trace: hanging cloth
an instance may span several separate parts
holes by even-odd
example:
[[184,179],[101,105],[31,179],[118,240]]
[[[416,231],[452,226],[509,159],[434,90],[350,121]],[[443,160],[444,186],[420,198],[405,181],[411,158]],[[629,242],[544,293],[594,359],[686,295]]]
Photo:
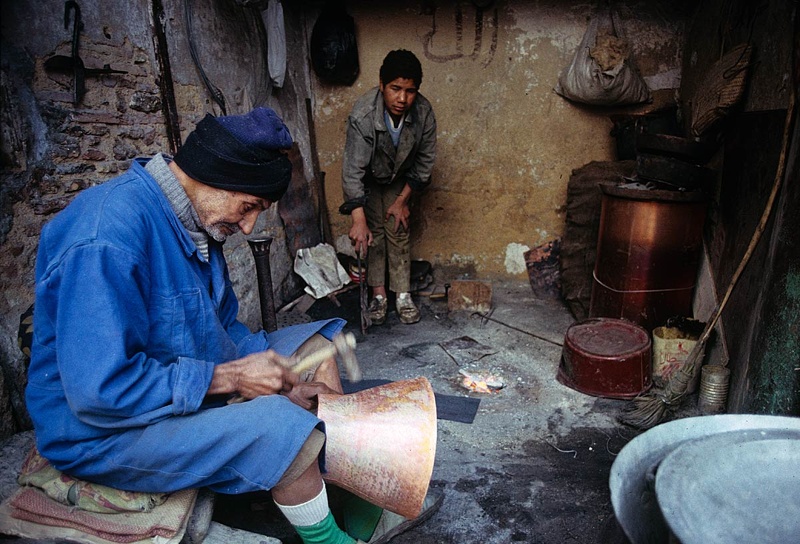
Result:
[[280,0],[269,0],[266,10],[262,11],[262,18],[266,32],[267,38],[267,54],[268,68],[270,79],[274,87],[279,88],[283,86],[285,77],[287,58],[286,41],[283,9]]

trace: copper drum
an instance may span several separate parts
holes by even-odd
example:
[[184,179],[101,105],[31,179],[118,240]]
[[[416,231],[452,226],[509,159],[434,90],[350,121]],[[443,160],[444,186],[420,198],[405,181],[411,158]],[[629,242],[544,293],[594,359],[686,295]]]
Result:
[[435,459],[437,435],[437,421],[435,397],[428,379],[422,377],[414,379],[394,382],[347,395],[320,395],[317,416],[324,421],[327,438],[325,455],[327,472],[323,476],[324,480],[345,489],[378,506],[408,518],[414,518],[420,514],[428,489]]
[[689,192],[639,189],[619,187],[612,184],[599,184],[603,193],[594,276],[589,313],[590,317],[624,318],[650,330],[665,323],[668,318],[676,316],[692,317],[692,299],[702,248],[702,232],[706,211],[705,196],[700,192]]
[[561,362],[557,377],[559,382],[583,393],[594,396],[624,399],[632,398],[646,391],[651,386],[651,340],[647,331],[632,323],[621,319],[603,318],[590,318],[570,326],[566,332]]

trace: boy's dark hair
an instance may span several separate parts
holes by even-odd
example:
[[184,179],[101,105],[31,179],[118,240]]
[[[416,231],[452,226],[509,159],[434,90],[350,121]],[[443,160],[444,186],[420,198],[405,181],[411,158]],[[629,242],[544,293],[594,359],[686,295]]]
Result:
[[422,81],[422,68],[420,63],[416,56],[409,51],[402,49],[397,49],[389,52],[386,56],[380,69],[380,79],[383,84],[387,84],[398,78],[410,79],[414,81],[418,89],[421,85]]

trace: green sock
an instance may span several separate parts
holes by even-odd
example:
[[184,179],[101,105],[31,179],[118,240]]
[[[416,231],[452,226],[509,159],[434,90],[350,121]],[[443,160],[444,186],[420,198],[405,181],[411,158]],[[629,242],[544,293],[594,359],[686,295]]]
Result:
[[355,544],[356,541],[339,528],[336,523],[332,514],[329,512],[325,519],[313,525],[307,526],[295,526],[294,528],[305,544]]

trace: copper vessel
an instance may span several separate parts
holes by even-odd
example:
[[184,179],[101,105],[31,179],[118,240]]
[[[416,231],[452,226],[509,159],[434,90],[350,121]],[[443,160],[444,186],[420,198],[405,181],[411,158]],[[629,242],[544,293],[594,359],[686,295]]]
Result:
[[585,394],[603,397],[625,399],[632,398],[646,391],[651,386],[651,341],[649,333],[642,328],[625,320],[608,318],[591,318],[571,325],[565,335],[561,361],[557,375],[559,382]]
[[394,382],[346,395],[319,395],[318,417],[324,421],[327,438],[325,454],[327,471],[323,476],[324,480],[347,490],[374,504],[408,518],[414,518],[420,514],[428,489],[435,459],[437,435],[437,421],[435,397],[431,385],[425,377]]
[[702,247],[702,230],[706,212],[706,203],[704,193],[630,188],[607,184],[600,184],[603,196],[589,317],[610,317],[627,319],[650,331],[675,316],[692,317],[692,299]]

